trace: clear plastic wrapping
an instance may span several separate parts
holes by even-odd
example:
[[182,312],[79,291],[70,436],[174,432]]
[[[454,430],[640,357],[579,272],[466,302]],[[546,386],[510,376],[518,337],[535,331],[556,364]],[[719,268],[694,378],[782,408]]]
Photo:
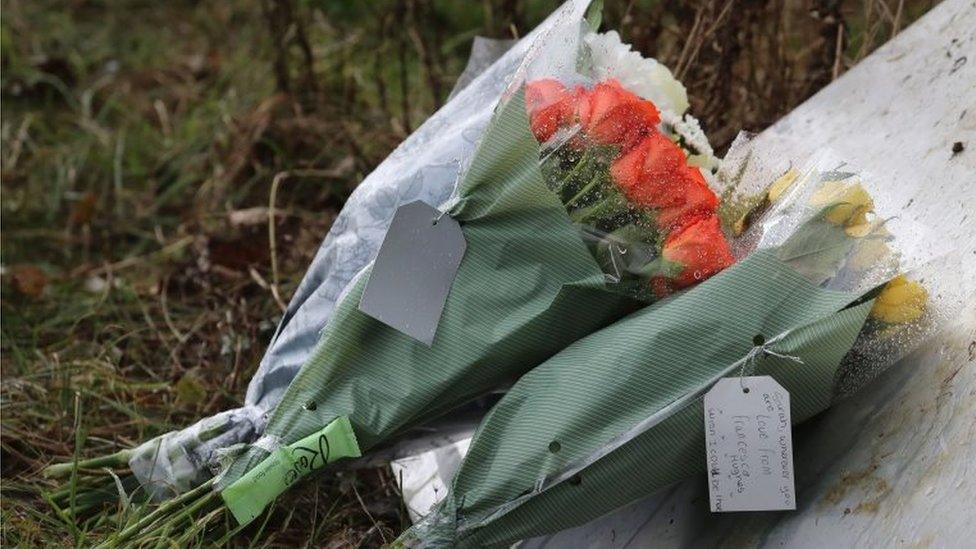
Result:
[[164,461],[152,459],[157,451],[175,458],[189,446],[180,441],[195,441],[199,425],[210,425],[216,418],[206,418],[187,428],[160,436],[135,448],[130,465],[141,483],[161,498],[180,492],[211,475],[222,449],[255,442],[263,432],[270,414],[276,409],[289,386],[313,352],[322,333],[331,322],[336,305],[376,255],[397,206],[419,199],[434,206],[450,200],[463,163],[471,156],[499,100],[533,44],[544,35],[572,20],[579,20],[587,2],[578,0],[566,3],[523,39],[509,43],[475,41],[470,64],[443,107],[423,123],[356,187],[330,229],[292,299],[250,383],[240,413],[221,413],[240,421],[217,443],[191,444],[193,457],[177,458],[190,465],[173,469]]
[[[138,447],[130,461],[134,473],[160,495],[183,491],[210,475],[222,448],[257,441],[288,388],[308,360],[321,334],[331,323],[334,309],[375,255],[396,206],[418,199],[449,209],[458,205],[457,182],[467,169],[480,138],[497,104],[523,92],[528,117],[542,150],[538,163],[551,189],[560,197],[584,242],[603,271],[606,290],[649,301],[704,280],[732,262],[724,232],[715,211],[718,199],[709,188],[716,160],[696,121],[685,112],[688,105],[685,91],[664,66],[633,51],[615,32],[597,33],[584,18],[588,1],[564,3],[547,21],[486,68],[473,68],[464,88],[453,94],[449,102],[409,138],[361,184],[344,208],[302,282],[249,389],[244,408],[225,415],[231,423],[209,418],[183,431],[171,433]],[[201,443],[198,435],[216,421],[226,434]],[[157,453],[170,457],[155,460]]]
[[731,222],[740,231],[733,240],[733,251],[740,258],[755,250],[783,245],[800,232],[800,226],[821,215],[825,230],[843,229],[843,236],[830,240],[825,232],[806,245],[835,245],[831,268],[803,264],[803,255],[793,253],[792,265],[822,288],[859,294],[873,293],[876,303],[856,342],[839,369],[836,389],[838,397],[850,395],[927,339],[932,338],[976,297],[976,279],[966,273],[963,259],[967,245],[942,238],[930,228],[895,211],[887,211],[876,206],[875,201],[886,196],[884,175],[867,172],[845,162],[837,151],[825,150],[809,159],[788,161],[770,156],[754,146],[749,136],[743,134],[738,138],[723,162],[718,176],[725,206],[739,205],[738,221]]
[[[459,223],[467,245],[431,346],[426,349],[365,317],[356,308],[367,273],[341,301],[311,360],[289,387],[262,437],[286,445],[347,414],[364,453],[387,446],[402,434],[520,376],[577,339],[652,301],[702,282],[733,263],[733,257],[717,211],[718,199],[707,183],[710,171],[696,166],[691,158],[708,152],[689,147],[654,102],[627,89],[614,77],[615,71],[636,71],[666,98],[685,91],[663,67],[634,53],[612,36],[627,62],[601,72],[605,79],[595,80],[593,28],[583,17],[585,2],[569,4],[560,22],[539,35],[514,74],[475,152],[466,160],[453,197],[441,209]],[[258,443],[248,448],[217,482],[218,491],[234,484],[267,460],[273,448]],[[673,113],[667,118],[678,121],[683,113]],[[380,391],[384,399],[366,398]]]
[[445,502],[401,540],[424,546],[493,546],[578,525],[704,469],[701,397],[721,377],[770,374],[790,391],[794,421],[805,420],[858,389],[921,342],[935,334],[973,299],[973,283],[961,279],[959,253],[916,225],[875,210],[876,179],[838,162],[827,153],[754,179],[761,169],[722,167],[740,175],[725,188],[726,213],[737,233],[734,244],[738,265],[650,310],[643,310],[581,340],[522,377],[482,422]]

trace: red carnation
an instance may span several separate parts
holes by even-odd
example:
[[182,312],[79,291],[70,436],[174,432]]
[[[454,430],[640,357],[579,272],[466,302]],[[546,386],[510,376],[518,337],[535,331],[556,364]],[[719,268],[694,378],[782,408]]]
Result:
[[661,208],[680,204],[684,188],[677,184],[674,176],[685,164],[685,157],[680,147],[658,132],[654,132],[643,139],[611,164],[610,172],[614,181],[632,203],[639,206],[651,208]]
[[679,198],[673,202],[660,208],[657,215],[657,225],[664,232],[670,231],[694,218],[714,214],[719,204],[719,199],[709,187],[700,170],[696,167],[685,164],[670,175],[670,188],[673,196]]
[[599,83],[591,90],[583,92],[578,105],[579,119],[585,133],[590,140],[598,144],[615,145],[628,149],[636,144],[644,136],[654,131],[660,119],[659,112],[653,103],[643,99],[622,87],[618,81],[611,79]]
[[724,235],[721,230],[719,219],[713,214],[694,219],[668,236],[663,245],[662,256],[667,262],[680,265],[681,269],[679,274],[663,279],[657,278],[651,282],[658,294],[665,289],[680,289],[704,280],[733,264],[734,258]]
[[570,124],[575,114],[577,94],[569,90],[555,79],[542,79],[526,83],[525,99],[531,130],[538,141],[542,143],[550,139],[560,127]]

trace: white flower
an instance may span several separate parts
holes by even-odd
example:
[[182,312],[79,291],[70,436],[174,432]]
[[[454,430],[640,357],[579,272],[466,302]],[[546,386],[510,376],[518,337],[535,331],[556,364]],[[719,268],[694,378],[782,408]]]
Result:
[[583,38],[589,48],[594,79],[601,80],[612,78],[618,80],[623,87],[640,96],[651,101],[663,112],[668,111],[679,117],[688,109],[689,105],[685,87],[674,77],[669,69],[652,58],[645,58],[638,52],[632,50],[630,45],[623,43],[615,30],[604,33],[589,33]]
[[689,107],[686,89],[673,75],[667,67],[652,58],[646,58],[623,42],[616,30],[603,33],[586,33],[584,41],[589,49],[593,78],[600,80],[612,78],[618,80],[623,87],[643,98],[652,101],[661,112],[662,128],[674,138],[680,137],[689,153],[688,164],[700,167],[708,177],[717,166],[718,161],[698,120],[686,112]]
[[671,127],[674,134],[682,139],[687,148],[693,151],[688,160],[690,164],[698,166],[710,171],[718,167],[718,160],[698,120],[690,114],[686,114],[682,117],[662,110],[662,122]]

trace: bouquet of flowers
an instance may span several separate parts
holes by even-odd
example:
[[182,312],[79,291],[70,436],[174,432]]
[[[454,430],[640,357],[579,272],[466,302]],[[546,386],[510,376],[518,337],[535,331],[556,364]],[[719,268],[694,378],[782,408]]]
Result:
[[[683,479],[706,472],[706,452],[703,395],[723,378],[768,374],[789,392],[792,422],[802,422],[857,389],[920,342],[932,335],[965,304],[964,287],[945,274],[953,256],[931,257],[932,240],[913,250],[901,245],[904,235],[896,220],[875,217],[872,197],[856,174],[835,169],[812,169],[804,174],[794,169],[782,176],[752,207],[765,209],[734,243],[745,258],[697,287],[639,311],[575,343],[523,376],[483,420],[445,500],[399,540],[407,546],[494,547],[580,525]],[[909,227],[908,234],[917,241],[915,227]]]
[[[367,453],[487,392],[507,385],[573,342],[674,291],[701,282],[734,262],[717,213],[719,201],[706,182],[715,163],[696,123],[686,114],[684,91],[665,68],[629,50],[614,33],[598,34],[584,17],[588,1],[567,2],[528,41],[503,93],[486,94],[486,84],[505,75],[487,73],[459,94],[417,132],[441,132],[452,145],[479,116],[491,117],[442,211],[460,226],[466,247],[430,345],[420,342],[363,313],[359,307],[372,267],[350,273],[319,338],[291,374],[262,367],[251,388],[266,389],[263,402],[206,419],[187,430],[169,434],[111,456],[52,466],[51,475],[72,474],[72,487],[114,487],[115,477],[92,481],[106,468],[128,464],[136,477],[158,497],[180,494],[117,535],[117,543],[172,528],[204,511],[213,518],[213,505],[229,511],[242,524],[254,519],[275,497],[301,478],[335,460]],[[388,160],[395,167],[426,162],[405,154],[423,144],[410,140]],[[276,345],[308,307],[304,304],[288,312],[275,340]],[[369,178],[347,209],[370,199]],[[409,204],[418,193],[398,192],[395,204]],[[392,177],[396,169],[380,166],[370,178]],[[311,303],[313,291],[303,286],[295,300]],[[321,273],[309,273],[310,284],[323,283]],[[438,184],[449,191],[453,179],[440,178]],[[346,229],[341,218],[333,231]]]
[[543,144],[542,172],[547,185],[560,197],[572,221],[580,226],[610,281],[633,289],[641,297],[652,291],[659,297],[707,278],[734,262],[717,214],[718,198],[710,189],[700,169],[688,163],[684,149],[659,130],[660,114],[653,102],[640,98],[613,79],[598,82],[591,88],[579,86],[571,90],[555,79],[528,81],[525,92],[532,134]]
[[[255,518],[269,502],[294,481],[336,459],[360,455],[389,441],[405,428],[422,423],[518,377],[565,346],[666,292],[702,281],[734,262],[716,215],[717,200],[698,169],[688,165],[684,153],[653,127],[657,120],[655,105],[628,92],[612,81],[568,91],[555,81],[534,79],[517,85],[499,108],[459,185],[458,196],[446,214],[460,222],[468,246],[443,312],[433,345],[425,347],[360,312],[357,307],[367,278],[363,276],[341,302],[312,359],[293,382],[262,437],[234,462],[217,483],[228,510],[243,524]],[[551,144],[561,128],[579,124],[556,145]],[[628,172],[618,168],[624,161],[633,166]]]

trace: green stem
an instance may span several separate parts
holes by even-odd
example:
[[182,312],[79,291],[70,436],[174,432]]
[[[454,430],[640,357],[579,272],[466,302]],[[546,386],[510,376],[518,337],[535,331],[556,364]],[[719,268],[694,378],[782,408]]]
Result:
[[575,223],[582,223],[582,222],[602,214],[608,210],[613,212],[619,205],[619,199],[616,195],[612,194],[602,200],[585,208],[578,209],[570,213],[570,219]]
[[157,521],[165,517],[172,511],[180,507],[187,502],[193,502],[202,495],[206,496],[209,489],[211,494],[216,494],[211,490],[215,479],[211,479],[195,488],[185,493],[163,503],[159,507],[130,526],[122,530],[118,536],[108,542],[104,543],[99,547],[113,547],[122,544],[126,541]]
[[673,279],[680,275],[684,268],[682,264],[668,260],[663,257],[659,256],[636,271],[642,278],[650,278],[656,276],[662,276],[668,279]]
[[169,547],[177,547],[182,546],[178,544],[174,544],[173,540],[169,539],[169,525],[166,525],[160,532],[155,547],[161,549]]
[[[196,513],[203,508],[211,503],[213,499],[219,496],[218,492],[212,491],[201,498],[196,502],[180,511],[160,524],[160,528],[165,531],[172,531],[179,526],[186,520],[191,521],[191,526],[186,534],[191,534],[196,530],[192,525]],[[200,527],[204,527],[209,520],[201,521]],[[178,546],[185,546],[182,542],[182,537]],[[222,511],[223,507],[216,509],[218,512]]]
[[42,493],[42,496],[54,511],[56,516],[71,530],[72,534],[75,539],[80,539],[81,534],[75,521],[64,512],[58,504],[57,504],[46,495]]
[[125,450],[121,450],[112,454],[89,459],[55,464],[49,466],[42,471],[42,475],[47,478],[57,478],[65,476],[69,474],[76,469],[97,469],[103,467],[123,467],[128,466],[128,462],[132,452],[129,448]]
[[575,203],[593,189],[594,186],[600,182],[602,178],[600,173],[596,173],[591,179],[585,186],[564,205],[568,209]]
[[662,257],[658,257],[636,270],[636,273],[643,278],[651,278],[654,276],[665,272],[665,261]]
[[584,166],[585,166],[590,162],[593,157],[587,150],[576,164],[566,175],[564,179],[566,181],[570,180],[580,172]]
[[[247,524],[241,524],[231,527],[230,524],[225,522],[225,534],[213,545],[216,547],[224,547],[239,533],[249,525]],[[270,509],[266,514],[266,515],[259,532],[263,532],[265,526],[271,514]],[[255,535],[251,539],[258,539],[259,535]]]
[[225,507],[219,507],[205,515],[198,521],[188,529],[187,533],[177,540],[177,546],[182,547],[186,547],[190,546],[189,542],[192,537],[197,536],[213,521],[223,515],[223,514],[226,509]]
[[82,446],[84,442],[84,438],[81,427],[81,399],[80,394],[76,392],[74,409],[75,417],[74,425],[75,435],[75,444],[72,462],[70,463],[69,498],[70,517],[74,518],[77,516],[75,506],[78,478],[79,459]]
[[[108,489],[114,486],[114,479],[106,475],[101,477],[79,479],[77,486],[82,492],[94,492]],[[65,486],[47,494],[55,503],[70,497],[71,490],[71,486]]]
[[[577,175],[583,171],[588,165],[594,157],[591,153],[587,150],[570,170],[559,177],[560,183],[556,193],[561,197],[567,186],[574,181]],[[556,154],[551,157],[553,163],[558,166],[560,161]]]
[[224,421],[199,432],[197,437],[200,442],[207,442],[227,432],[230,422],[228,421]]

